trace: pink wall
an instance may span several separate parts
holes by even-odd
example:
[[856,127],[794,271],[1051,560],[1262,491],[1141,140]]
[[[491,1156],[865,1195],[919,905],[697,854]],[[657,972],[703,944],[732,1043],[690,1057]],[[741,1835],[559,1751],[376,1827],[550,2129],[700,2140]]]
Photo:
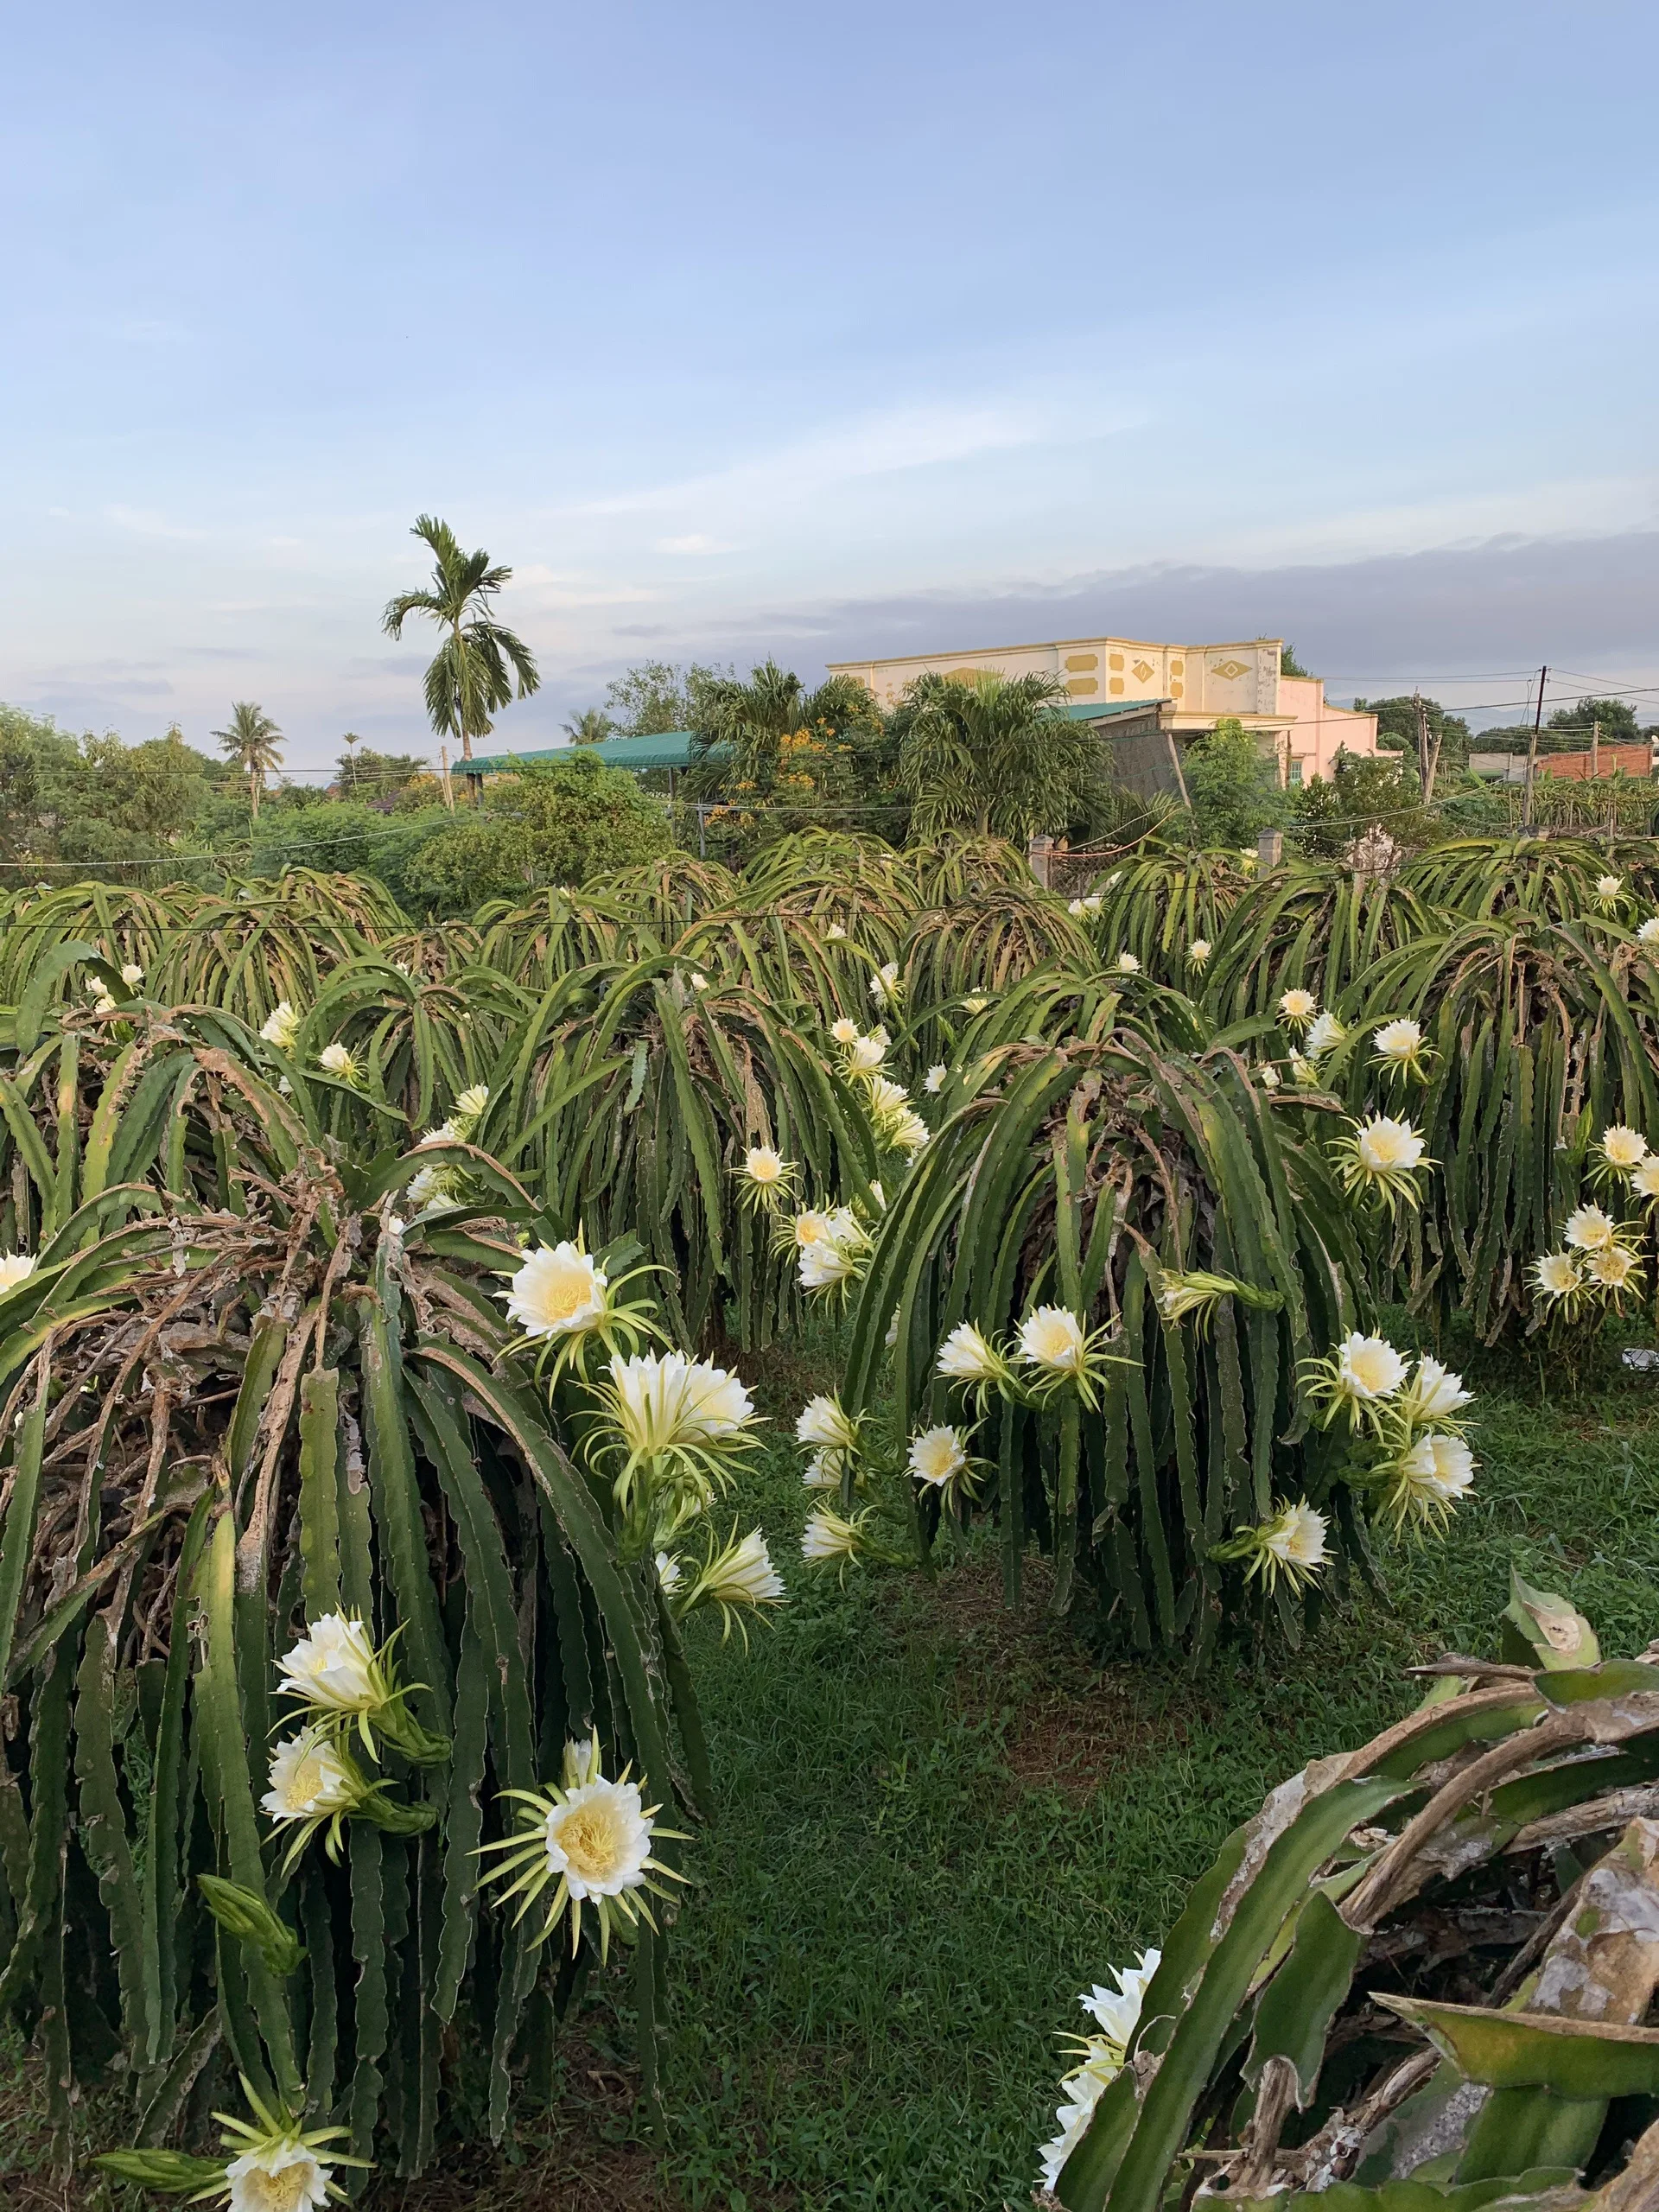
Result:
[[1338,751],[1344,748],[1353,754],[1373,755],[1376,753],[1376,718],[1374,714],[1341,709],[1325,700],[1323,679],[1280,677],[1278,689],[1280,713],[1295,716],[1291,733],[1291,756],[1301,763],[1303,781],[1311,781],[1315,775],[1329,778]]

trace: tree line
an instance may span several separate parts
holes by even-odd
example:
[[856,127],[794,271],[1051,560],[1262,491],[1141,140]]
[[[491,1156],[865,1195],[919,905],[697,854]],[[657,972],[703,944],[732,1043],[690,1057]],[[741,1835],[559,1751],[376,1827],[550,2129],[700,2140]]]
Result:
[[[1159,831],[1169,842],[1242,847],[1276,826],[1313,855],[1338,855],[1373,824],[1408,850],[1452,831],[1502,828],[1506,803],[1467,772],[1470,750],[1529,745],[1530,726],[1472,734],[1465,719],[1416,696],[1354,702],[1378,715],[1379,756],[1338,759],[1332,778],[1287,791],[1252,734],[1230,718],[1185,749],[1181,802],[1129,793],[1114,779],[1109,738],[1074,715],[1059,678],[922,676],[886,711],[855,678],[833,676],[815,688],[769,658],[742,678],[732,666],[643,661],[609,683],[603,703],[567,719],[568,755],[481,781],[437,775],[428,757],[377,750],[346,731],[334,781],[321,791],[282,778],[283,730],[258,701],[234,701],[212,755],[189,746],[180,731],[130,747],[111,733],[76,737],[19,709],[0,706],[0,885],[95,874],[140,882],[272,874],[297,861],[376,876],[411,913],[457,913],[545,882],[576,883],[682,842],[740,865],[770,840],[814,826],[876,834],[897,845],[958,832],[1024,842],[1039,831],[1082,847]],[[432,557],[429,581],[387,601],[381,626],[395,640],[416,620],[438,632],[422,693],[442,766],[464,768],[505,708],[539,690],[536,658],[497,611],[512,569],[462,544],[448,522],[423,513],[411,531]],[[1588,698],[1554,712],[1539,741],[1543,751],[1638,736],[1635,712],[1621,700]],[[637,776],[594,755],[605,738],[690,732],[688,766]],[[1287,647],[1285,672],[1306,673]]]

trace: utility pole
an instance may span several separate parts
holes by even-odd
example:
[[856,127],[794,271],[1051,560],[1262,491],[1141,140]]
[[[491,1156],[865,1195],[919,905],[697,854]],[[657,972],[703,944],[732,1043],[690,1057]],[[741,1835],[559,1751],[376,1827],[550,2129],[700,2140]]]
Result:
[[1597,718],[1592,722],[1591,752],[1591,777],[1592,780],[1599,780],[1599,721]]
[[1538,695],[1532,732],[1529,748],[1522,815],[1523,827],[1531,828],[1533,818],[1533,798],[1537,752],[1548,666],[1544,664],[1540,671]]
[[1173,734],[1166,726],[1163,733],[1165,736],[1172,765],[1183,805],[1191,815],[1191,804],[1179,752]]
[[1425,805],[1432,803],[1444,735],[1444,728],[1430,745],[1426,707],[1420,692],[1414,692],[1413,702],[1417,728],[1421,793]]

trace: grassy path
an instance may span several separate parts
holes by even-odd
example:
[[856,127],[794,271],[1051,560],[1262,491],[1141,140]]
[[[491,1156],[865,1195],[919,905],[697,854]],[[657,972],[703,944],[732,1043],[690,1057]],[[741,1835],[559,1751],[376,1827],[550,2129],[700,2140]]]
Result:
[[[919,1579],[850,1577],[844,1592],[791,1573],[791,1604],[747,1653],[710,1633],[696,1652],[722,1802],[719,1826],[696,1853],[702,1887],[677,1937],[669,2170],[689,2205],[932,2211],[1028,2202],[1034,2144],[1048,2129],[1058,2036],[1075,2024],[1077,1991],[1162,1934],[1221,1835],[1306,1758],[1357,1744],[1405,1707],[1399,1668],[1441,1648],[1491,1649],[1512,1559],[1531,1580],[1571,1592],[1614,1652],[1638,1649],[1659,1631],[1659,1388],[1618,1374],[1599,1396],[1553,1410],[1512,1389],[1483,1386],[1479,1496],[1444,1543],[1391,1558],[1392,1613],[1367,1600],[1330,1618],[1306,1652],[1260,1667],[1224,1660],[1196,1682],[1166,1668],[1093,1669],[1031,1615],[1011,1620],[997,1605],[988,1564],[969,1559],[929,1585]],[[779,1451],[747,1486],[781,1557],[804,1516],[796,1454]]]

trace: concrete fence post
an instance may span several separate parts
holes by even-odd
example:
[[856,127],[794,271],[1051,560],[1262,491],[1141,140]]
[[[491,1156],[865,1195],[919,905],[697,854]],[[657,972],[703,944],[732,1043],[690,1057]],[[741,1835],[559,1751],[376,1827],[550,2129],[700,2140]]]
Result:
[[1033,875],[1039,886],[1046,889],[1050,888],[1054,843],[1052,837],[1043,836],[1032,836],[1028,846],[1028,862]]

